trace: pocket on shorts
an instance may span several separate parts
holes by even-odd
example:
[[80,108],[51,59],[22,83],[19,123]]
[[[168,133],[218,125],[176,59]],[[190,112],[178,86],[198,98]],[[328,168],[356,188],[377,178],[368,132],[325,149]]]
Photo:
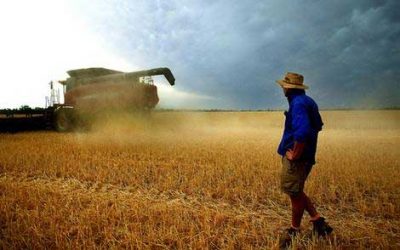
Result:
[[294,195],[302,191],[302,183],[303,183],[301,175],[301,162],[295,161],[291,161],[284,157],[282,161],[281,183],[281,187],[282,191],[290,195]]
[[296,162],[294,161],[290,161],[292,160],[287,159],[287,157],[284,157],[283,160],[284,161],[283,164],[285,166],[286,170],[287,173],[291,174],[295,174],[297,169],[296,168]]

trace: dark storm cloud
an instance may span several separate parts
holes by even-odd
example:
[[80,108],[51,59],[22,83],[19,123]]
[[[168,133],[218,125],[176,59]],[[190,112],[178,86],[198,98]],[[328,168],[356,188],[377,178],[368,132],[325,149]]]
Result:
[[280,90],[274,82],[287,71],[302,72],[305,76],[305,81],[311,86],[310,93],[323,107],[338,107],[367,105],[376,106],[400,106],[400,17],[397,13],[400,8],[400,2],[396,0],[388,1],[310,1],[241,1],[237,3],[227,1],[139,1],[124,3],[118,1],[104,2],[100,5],[90,6],[92,10],[89,20],[107,42],[114,46],[120,55],[143,67],[157,67],[164,64],[174,70],[177,80],[177,88],[217,98],[212,102],[204,103],[204,107],[245,108],[267,108],[282,107],[286,105]]

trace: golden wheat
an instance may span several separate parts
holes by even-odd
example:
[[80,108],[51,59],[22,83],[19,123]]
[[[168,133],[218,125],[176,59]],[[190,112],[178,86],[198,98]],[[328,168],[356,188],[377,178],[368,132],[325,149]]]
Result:
[[[90,133],[71,133],[63,134],[52,132],[0,134],[0,248],[8,249],[33,248],[134,248],[223,249],[275,248],[281,229],[290,224],[290,208],[287,198],[279,190],[280,157],[275,153],[282,131],[283,116],[281,112],[223,112],[219,113],[185,112],[155,112],[145,121],[125,115],[109,116],[105,120],[97,122]],[[320,134],[317,162],[306,185],[306,191],[313,199],[321,212],[335,229],[335,235],[329,239],[315,239],[307,236],[311,226],[305,216],[302,227],[303,234],[295,243],[304,248],[400,248],[400,190],[400,111],[322,111],[325,127]]]

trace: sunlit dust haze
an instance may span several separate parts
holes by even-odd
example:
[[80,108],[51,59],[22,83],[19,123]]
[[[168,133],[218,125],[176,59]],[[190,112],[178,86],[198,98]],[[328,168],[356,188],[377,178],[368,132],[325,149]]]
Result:
[[49,92],[49,82],[67,78],[66,71],[79,68],[102,67],[126,72],[168,66],[176,77],[176,86],[170,87],[162,77],[155,77],[160,99],[159,108],[218,109],[286,109],[287,103],[275,81],[289,71],[299,72],[305,75],[305,83],[310,86],[309,93],[322,108],[383,108],[400,106],[400,19],[397,13],[400,8],[400,2],[396,0],[380,1],[369,0],[341,1],[298,1],[294,2],[276,1],[231,2],[227,0],[213,1],[140,0],[130,1],[102,0],[97,1],[59,0],[27,1],[18,0],[0,2],[0,61],[1,75],[0,108],[12,108],[26,105],[43,107]]

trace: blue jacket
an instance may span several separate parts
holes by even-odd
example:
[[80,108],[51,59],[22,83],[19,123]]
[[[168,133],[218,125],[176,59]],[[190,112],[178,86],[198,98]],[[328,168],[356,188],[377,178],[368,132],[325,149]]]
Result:
[[305,143],[305,147],[303,153],[300,157],[300,160],[305,160],[310,161],[313,165],[315,162],[315,158],[317,143],[318,132],[322,130],[323,123],[317,105],[313,99],[306,95],[303,90],[296,90],[288,94],[289,110],[284,113],[286,117],[285,122],[285,126],[282,138],[278,148],[278,153],[283,157],[288,149],[293,149],[294,143],[296,141]]

